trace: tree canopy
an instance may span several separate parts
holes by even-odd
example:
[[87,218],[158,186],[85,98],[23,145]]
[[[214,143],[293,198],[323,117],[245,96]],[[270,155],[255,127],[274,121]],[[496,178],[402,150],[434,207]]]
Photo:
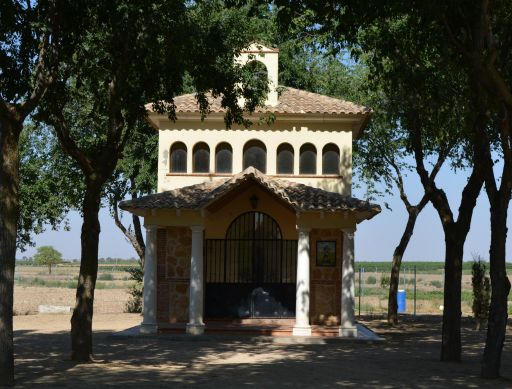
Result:
[[33,259],[36,264],[41,265],[48,266],[49,274],[51,273],[52,266],[56,265],[62,262],[62,254],[51,246],[39,246],[35,255],[34,253]]
[[[307,0],[278,1],[282,25],[288,25],[297,14],[314,11],[310,30],[323,34],[334,49],[350,48],[354,56],[369,55],[370,81],[377,80],[391,104],[386,109],[397,124],[396,128],[406,130],[406,145],[414,155],[417,172],[427,195],[439,214],[445,235],[446,247],[446,271],[442,360],[460,359],[460,288],[463,243],[469,230],[474,206],[484,180],[491,207],[491,243],[490,253],[493,299],[491,303],[491,316],[482,372],[483,376],[494,377],[498,376],[507,316],[506,302],[510,284],[505,274],[506,206],[510,200],[512,157],[510,146],[511,127],[509,118],[512,100],[510,52],[511,1],[497,2],[483,1],[408,1],[378,2],[338,1],[322,4]],[[442,155],[448,152],[453,165],[468,164],[472,169],[468,182],[463,191],[457,219],[451,208],[446,195],[429,173],[425,161],[434,154]],[[494,175],[492,153],[495,147],[503,157],[504,166],[499,188]]]

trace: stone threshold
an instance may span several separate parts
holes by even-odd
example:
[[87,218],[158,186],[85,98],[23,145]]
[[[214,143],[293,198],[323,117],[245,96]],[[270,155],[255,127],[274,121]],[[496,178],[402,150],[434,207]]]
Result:
[[265,341],[269,341],[278,344],[325,344],[342,341],[383,341],[384,339],[362,324],[356,324],[357,330],[357,337],[340,337],[338,327],[328,326],[312,326],[312,336],[292,336],[292,325],[263,325],[227,323],[223,324],[219,323],[208,323],[205,327],[205,335],[189,335],[185,333],[185,323],[172,324],[159,325],[159,330],[157,334],[140,334],[140,326],[132,327],[122,331],[114,333],[108,337],[115,338],[148,338],[185,341],[246,340],[251,339]]

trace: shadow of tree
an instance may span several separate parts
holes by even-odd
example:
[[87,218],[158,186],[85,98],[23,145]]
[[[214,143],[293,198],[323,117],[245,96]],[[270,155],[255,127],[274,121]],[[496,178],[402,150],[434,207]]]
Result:
[[[464,360],[460,363],[439,363],[441,316],[427,316],[413,320],[406,318],[396,327],[390,328],[379,318],[364,317],[360,321],[385,338],[385,342],[367,343],[347,340],[342,342],[319,345],[278,345],[263,337],[240,336],[185,340],[163,335],[153,338],[112,338],[109,331],[95,332],[94,337],[96,356],[108,362],[78,365],[69,360],[69,332],[58,332],[44,334],[27,331],[15,331],[17,381],[20,387],[31,387],[35,384],[48,387],[67,385],[78,387],[124,386],[129,387],[187,386],[192,385],[223,388],[251,385],[257,387],[305,387],[326,388],[336,386],[381,387],[489,387],[496,388],[512,386],[512,382],[508,377],[493,381],[486,381],[478,378],[480,356],[486,332],[474,332],[471,322],[465,320],[462,332],[464,348],[463,353]],[[503,355],[502,370],[507,376],[512,368],[509,348],[506,344]]]

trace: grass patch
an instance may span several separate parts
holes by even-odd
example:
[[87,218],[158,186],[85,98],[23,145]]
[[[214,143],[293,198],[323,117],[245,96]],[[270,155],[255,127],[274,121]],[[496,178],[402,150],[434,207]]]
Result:
[[[418,273],[441,274],[444,270],[444,261],[413,261],[411,262],[404,262],[402,265],[402,271],[412,271],[415,266]],[[354,270],[359,271],[359,269],[364,268],[366,272],[371,271],[384,272],[389,273],[391,270],[391,261],[356,261]],[[473,261],[465,261],[463,264],[463,274],[471,274],[471,269]],[[512,272],[512,262],[507,262],[506,264],[507,272]]]
[[[39,287],[58,288],[62,288],[75,289],[77,286],[77,280],[47,280],[37,277],[30,279],[20,277],[15,280],[17,285],[31,287]],[[96,289],[123,289],[127,286],[115,283],[109,282],[97,282]]]
[[435,280],[430,282],[430,285],[436,288],[442,288],[442,282],[438,280]]
[[98,276],[98,280],[109,281],[115,280],[114,279],[114,277],[112,273],[103,273]]
[[[433,291],[417,290],[416,299],[419,300],[425,300],[429,301],[438,300],[444,300],[444,293],[442,290],[436,291],[438,290]],[[388,295],[388,289],[372,288],[364,288],[361,295],[364,299],[364,296],[376,296],[380,298],[386,298]],[[463,290],[461,294],[461,302],[472,302],[473,298],[472,291],[468,290]],[[414,294],[412,290],[406,290],[406,300],[414,300]],[[360,296],[359,295],[359,289],[360,288],[356,287],[356,297]]]

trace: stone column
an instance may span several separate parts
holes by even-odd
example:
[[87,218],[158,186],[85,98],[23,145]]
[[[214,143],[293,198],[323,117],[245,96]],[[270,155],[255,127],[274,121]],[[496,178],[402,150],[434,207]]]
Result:
[[339,331],[339,335],[345,337],[357,337],[357,330],[355,320],[355,283],[354,260],[354,234],[356,229],[355,228],[346,228],[342,229],[343,233],[343,247],[342,270],[341,297],[341,325]]
[[310,298],[310,257],[309,236],[310,228],[299,228],[297,261],[296,298],[296,322],[292,332],[294,336],[311,336],[311,329],[309,320]]
[[192,234],[191,261],[190,275],[189,314],[189,322],[186,328],[186,333],[193,335],[200,335],[204,333],[203,313],[204,301],[204,284],[203,261],[203,234],[204,226],[191,226]]
[[143,321],[140,327],[140,333],[147,334],[157,333],[156,311],[157,275],[157,257],[156,259],[157,252],[156,248],[157,242],[157,226],[153,225],[146,225],[146,243],[144,269],[144,275],[143,282],[144,286],[143,297]]

